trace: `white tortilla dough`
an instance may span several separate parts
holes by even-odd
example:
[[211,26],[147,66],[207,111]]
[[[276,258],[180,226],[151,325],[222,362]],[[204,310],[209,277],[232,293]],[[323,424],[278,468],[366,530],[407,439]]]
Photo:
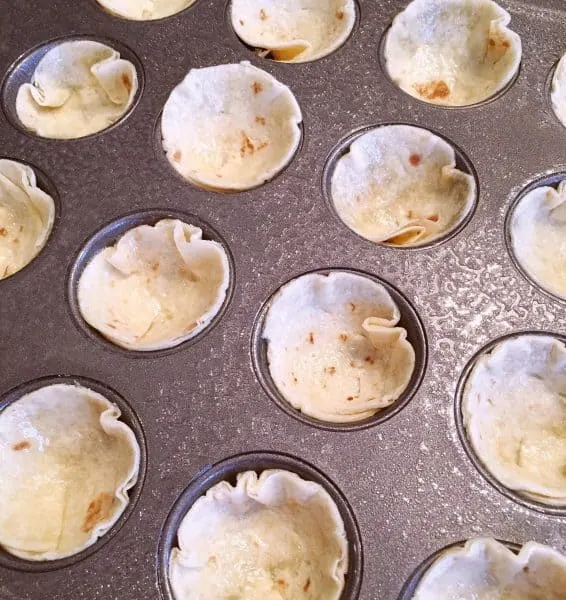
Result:
[[80,40],[60,43],[48,51],[39,62],[33,74],[32,81],[21,86],[16,97],[16,110],[18,117],[24,126],[41,137],[66,139],[79,138],[102,131],[120,119],[127,111],[132,103],[138,88],[137,73],[133,63],[120,58],[120,54],[110,47],[94,41]]
[[338,509],[330,496],[321,485],[284,470],[266,470],[259,477],[252,471],[240,473],[234,488],[226,480],[215,485],[196,501],[184,518],[178,530],[179,548],[172,549],[169,565],[169,578],[175,600],[228,600],[239,598],[250,600],[311,600],[338,600],[344,585],[344,577],[348,567],[347,541],[344,525]]
[[386,39],[385,50],[386,67],[393,81],[408,94],[430,103],[451,106],[471,105],[486,100],[502,89],[513,79],[519,68],[522,50],[520,37],[508,28],[511,18],[507,11],[491,0],[414,0],[394,20]]
[[426,130],[416,127],[401,125],[390,125],[376,128],[358,137],[351,145],[348,153],[338,160],[331,181],[331,197],[337,213],[347,226],[367,240],[394,246],[412,247],[434,241],[458,226],[472,209],[476,192],[475,178],[455,168],[455,150],[446,141]]
[[18,162],[0,158],[0,279],[7,277],[20,270],[33,260],[45,245],[53,226],[55,214],[55,205],[52,197],[38,188],[35,174],[32,168]]
[[231,0],[231,20],[236,33],[245,43],[261,50],[261,55],[270,57],[277,61],[297,63],[315,60],[326,56],[341,46],[349,36],[355,23],[356,13],[354,0]]
[[91,545],[112,527],[128,505],[128,491],[137,481],[140,458],[139,446],[132,430],[119,420],[120,410],[101,395],[78,385],[56,384],[41,388],[24,396],[0,412],[0,546],[13,555],[33,561],[53,560],[76,554]]
[[302,276],[283,286],[271,302],[262,334],[268,345],[267,352],[270,373],[275,384],[283,396],[293,407],[314,418],[330,422],[351,422],[365,419],[391,404],[399,398],[409,383],[415,364],[414,349],[406,338],[407,330],[396,326],[400,319],[400,311],[383,286],[361,275],[337,271],[326,275],[313,273]]
[[202,230],[178,220],[163,219],[153,226],[144,225],[133,228],[122,236],[116,244],[101,251],[88,263],[80,277],[78,287],[78,301],[82,316],[90,325],[115,344],[131,350],[148,351],[173,347],[195,336],[209,325],[222,306],[226,296],[230,274],[227,254],[219,243],[202,239]]
[[549,336],[537,336],[525,334],[501,342],[488,354],[483,355],[474,366],[465,387],[462,404],[462,413],[467,436],[475,452],[490,473],[506,487],[526,497],[548,505],[566,505],[566,349],[563,343]]
[[245,62],[191,70],[182,82],[173,90],[164,107],[161,123],[164,149],[171,164],[184,178],[201,187],[219,190],[242,190],[258,186],[272,178],[288,164],[298,147],[301,137],[300,125],[302,118],[300,108],[291,91],[269,74]]
[[518,203],[513,212],[510,223],[510,231],[512,248],[517,260],[529,277],[549,292],[566,300],[566,181],[562,181],[556,189],[544,186],[535,189],[525,195]]
[[558,63],[553,77],[551,91],[551,100],[554,112],[563,125],[566,126],[566,53]]
[[97,0],[98,3],[109,12],[117,16],[127,19],[140,21],[161,19],[178,13],[194,4],[195,0]]
[[566,600],[566,557],[550,547],[533,542],[526,543],[517,555],[505,546],[492,538],[476,538],[466,542],[463,547],[454,547],[447,550],[438,558],[424,575],[413,596],[413,600]]

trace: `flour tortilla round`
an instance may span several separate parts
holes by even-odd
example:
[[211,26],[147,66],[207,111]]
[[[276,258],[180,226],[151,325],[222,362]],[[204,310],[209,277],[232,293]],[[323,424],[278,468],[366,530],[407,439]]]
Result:
[[102,131],[120,119],[127,111],[132,103],[138,88],[137,71],[132,63],[120,58],[120,54],[109,46],[89,40],[76,40],[58,44],[48,51],[39,62],[33,74],[32,81],[21,86],[16,97],[16,112],[22,124],[40,137],[67,139],[79,138]]
[[489,472],[506,487],[527,498],[549,505],[566,505],[566,349],[563,342],[549,336],[523,334],[499,343],[488,353],[478,359],[467,381],[462,401],[462,413],[467,436],[476,454]]
[[355,139],[348,152],[338,160],[331,178],[331,197],[337,213],[348,227],[368,240],[393,246],[414,247],[437,240],[459,226],[473,208],[476,186],[474,177],[456,169],[455,151],[450,144],[427,130],[405,125],[392,125],[375,128]]
[[257,48],[262,56],[267,56],[281,62],[301,63],[318,59],[328,55],[342,45],[350,34],[355,23],[356,13],[354,0],[231,0],[231,19],[235,32],[246,44]]
[[386,38],[385,49],[386,68],[394,82],[408,94],[430,103],[451,106],[471,105],[486,100],[501,90],[513,79],[519,68],[522,50],[520,37],[508,28],[511,19],[509,13],[491,0],[413,0],[406,9],[396,16]]
[[551,100],[554,111],[557,117],[564,126],[566,126],[566,54],[562,56],[562,57],[557,66],[553,77],[551,89]]
[[235,487],[224,481],[215,485],[196,501],[184,518],[178,530],[178,548],[172,549],[169,565],[169,578],[175,600],[227,600],[231,598],[297,600],[338,600],[344,585],[344,578],[348,568],[348,547],[344,525],[338,509],[329,494],[317,483],[304,480],[294,473],[282,470],[265,470],[259,477],[252,471],[240,473]]
[[264,71],[245,62],[198,69],[192,69],[181,83],[173,90],[164,107],[161,122],[164,149],[171,164],[184,178],[201,187],[219,190],[244,190],[260,185],[272,178],[288,164],[298,147],[301,137],[300,125],[302,118],[299,105],[289,88]]
[[566,248],[564,241],[566,234],[566,181],[561,181],[557,188],[542,186],[531,191],[521,198],[512,213],[509,230],[513,252],[518,262],[531,279],[549,292],[566,300]]
[[109,12],[115,15],[126,19],[142,21],[161,19],[178,13],[194,4],[196,0],[96,0],[100,5]]
[[401,316],[398,307],[382,285],[361,275],[336,271],[326,275],[315,273],[304,275],[283,286],[272,300],[266,318],[262,336],[267,343],[269,370],[275,384],[282,395],[293,407],[314,418],[329,422],[351,422],[365,419],[391,404],[399,398],[408,385],[415,366],[415,353],[404,328],[396,326]]
[[38,187],[35,173],[31,167],[12,160],[0,159],[0,279],[7,277],[20,270],[32,261],[44,246],[52,230],[55,214],[55,206],[53,198]]
[[463,547],[453,547],[443,552],[423,576],[413,596],[413,600],[502,600],[507,598],[511,600],[564,600],[566,596],[566,557],[551,547],[533,542],[529,542],[523,546],[517,555],[504,545],[491,538],[476,538],[466,542]]
[[53,560],[76,554],[91,545],[112,527],[128,505],[128,491],[137,481],[141,452],[134,434],[128,426],[119,420],[120,410],[100,394],[79,385],[55,384],[33,391],[11,404],[0,413],[0,546],[13,555],[33,561]]
[[179,220],[163,219],[153,226],[144,225],[133,228],[121,237],[116,244],[101,251],[85,267],[78,284],[78,300],[81,314],[88,323],[115,344],[131,350],[148,351],[173,347],[195,336],[208,326],[223,305],[229,284],[230,272],[227,254],[219,243],[202,239],[202,230]]

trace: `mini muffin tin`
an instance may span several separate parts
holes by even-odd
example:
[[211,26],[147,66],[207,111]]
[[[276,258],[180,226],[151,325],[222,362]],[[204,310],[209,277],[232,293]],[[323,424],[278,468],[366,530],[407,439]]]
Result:
[[[43,251],[23,270],[0,282],[0,398],[11,399],[10,389],[46,376],[88,377],[117,392],[135,412],[147,444],[147,472],[137,500],[117,532],[68,563],[35,565],[4,555],[0,561],[1,600],[90,600],[167,598],[163,561],[173,542],[171,530],[193,499],[212,484],[203,471],[231,479],[237,470],[273,468],[275,462],[317,481],[315,472],[348,503],[357,527],[347,526],[354,556],[343,599],[395,600],[418,565],[443,547],[476,536],[492,536],[518,545],[532,539],[566,552],[566,517],[504,495],[477,470],[458,434],[454,395],[466,365],[479,349],[504,335],[526,330],[566,333],[564,305],[531,284],[516,267],[506,245],[505,217],[516,198],[535,181],[548,181],[566,171],[566,131],[553,114],[548,96],[552,71],[566,48],[566,9],[563,0],[501,0],[523,42],[523,60],[518,78],[494,100],[466,108],[445,109],[416,100],[395,87],[383,69],[380,54],[382,36],[407,0],[360,0],[357,24],[349,40],[337,52],[315,62],[291,66],[260,58],[238,40],[228,21],[226,0],[201,0],[177,15],[154,22],[127,21],[105,13],[93,0],[11,3],[0,30],[0,73],[5,79],[1,90],[0,155],[40,168],[55,188],[59,209],[55,228]],[[285,282],[308,271],[335,268],[353,269],[381,279],[403,294],[424,328],[424,377],[410,399],[389,418],[342,431],[296,418],[276,406],[258,375],[254,328],[272,294]],[[141,223],[155,207],[161,215],[195,214],[194,225],[209,224],[212,239],[217,231],[233,257],[233,293],[217,324],[197,339],[165,353],[141,354],[118,350],[85,329],[73,307],[73,285],[81,258],[96,248],[92,240],[114,241],[110,224],[124,218]],[[292,88],[304,113],[304,142],[287,169],[262,187],[235,194],[220,194],[196,188],[179,177],[167,163],[158,141],[160,112],[169,94],[190,68],[249,60]],[[325,167],[345,139],[366,127],[403,122],[424,127],[449,139],[479,181],[479,197],[473,216],[455,235],[429,247],[408,250],[377,245],[358,237],[339,221],[325,200],[328,171]],[[13,100],[17,84],[30,79],[38,57],[29,50],[76,36],[108,41],[139,67],[140,91],[132,110],[112,128],[80,140],[48,140],[24,133],[15,119]],[[232,466],[209,468],[227,459]],[[180,496],[190,483],[190,495]]]

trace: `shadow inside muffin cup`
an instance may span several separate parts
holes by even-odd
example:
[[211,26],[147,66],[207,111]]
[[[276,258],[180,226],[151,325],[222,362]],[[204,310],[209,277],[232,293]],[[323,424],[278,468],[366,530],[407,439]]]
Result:
[[[417,391],[423,379],[426,368],[428,352],[425,330],[417,311],[403,294],[388,282],[378,277],[362,271],[346,268],[323,268],[298,275],[283,283],[268,299],[257,314],[251,337],[251,351],[253,367],[257,378],[267,395],[283,412],[305,424],[327,431],[344,432],[358,431],[381,424],[399,413],[411,400]],[[268,357],[268,342],[262,337],[267,315],[274,299],[283,287],[292,281],[308,274],[328,275],[337,272],[348,273],[364,277],[384,287],[399,309],[401,317],[397,327],[403,327],[407,332],[407,339],[411,344],[415,352],[415,366],[409,382],[402,394],[390,405],[378,411],[373,415],[362,420],[344,423],[327,422],[309,416],[292,406],[285,398],[276,385],[270,373]]]
[[[228,245],[221,235],[210,225],[195,215],[172,209],[150,209],[142,211],[131,213],[117,219],[104,226],[86,241],[73,263],[67,280],[67,301],[74,320],[79,328],[86,336],[107,348],[131,357],[142,358],[154,358],[178,352],[198,342],[212,330],[219,322],[226,312],[232,299],[235,286],[235,266],[233,256]],[[194,336],[172,347],[158,350],[143,351],[124,348],[112,342],[88,324],[81,314],[78,298],[78,288],[81,275],[86,267],[98,253],[108,247],[113,245],[125,234],[130,230],[141,225],[154,225],[162,219],[177,219],[201,229],[203,233],[203,240],[215,241],[221,245],[228,259],[229,271],[229,281],[225,297],[220,308],[210,321],[207,326]]]
[[[419,564],[406,581],[398,596],[397,600],[412,600],[417,589],[422,579],[435,562],[438,559],[446,552],[458,548],[462,548],[466,545],[466,540],[462,540],[448,545],[436,551]],[[518,554],[522,545],[511,542],[496,540],[505,546],[515,554]]]
[[78,385],[86,388],[101,395],[119,408],[121,413],[119,421],[124,423],[133,431],[140,450],[140,459],[138,477],[136,483],[127,491],[129,500],[125,509],[111,528],[100,537],[91,545],[76,554],[61,559],[41,561],[33,561],[18,557],[9,553],[0,546],[0,566],[10,569],[32,573],[52,571],[68,567],[86,559],[103,547],[110,539],[116,535],[132,514],[140,497],[145,480],[147,463],[147,447],[143,428],[135,412],[128,402],[113,389],[95,380],[86,377],[78,376],[53,375],[43,377],[23,383],[0,396],[0,414],[9,406],[24,396],[41,388],[58,384]]
[[[141,60],[131,49],[120,41],[96,35],[80,34],[59,37],[42,43],[27,51],[15,60],[8,70],[2,82],[0,92],[2,108],[8,120],[17,130],[31,137],[57,143],[80,142],[103,134],[117,127],[129,117],[136,107],[142,95],[145,83],[145,74]],[[130,106],[117,120],[101,130],[82,137],[72,138],[53,138],[41,136],[30,130],[20,121],[16,109],[16,100],[18,92],[21,86],[32,81],[36,68],[43,57],[51,50],[62,43],[76,41],[92,41],[106,45],[119,52],[121,58],[129,61],[134,65],[138,80],[138,88]]]
[[[540,283],[535,280],[525,269],[515,254],[513,247],[511,227],[513,218],[516,210],[526,196],[534,190],[543,187],[550,187],[556,189],[560,183],[566,179],[566,171],[557,170],[557,171],[535,179],[523,187],[523,188],[511,203],[506,214],[504,226],[505,242],[508,253],[515,268],[528,283],[540,292],[549,298],[563,305],[566,305],[566,298],[561,297],[546,288]],[[558,123],[560,122],[555,116]]]
[[62,212],[60,199],[57,188],[51,179],[47,176],[45,172],[31,163],[11,156],[0,156],[0,160],[10,160],[24,165],[31,168],[34,172],[36,177],[37,187],[42,191],[46,193],[53,199],[55,211],[53,223],[52,227],[44,245],[34,257],[25,265],[22,268],[8,276],[0,279],[0,288],[3,284],[3,282],[16,279],[20,274],[27,273],[35,266],[39,265],[42,256],[49,248],[59,226]]
[[476,364],[483,357],[491,353],[495,347],[503,342],[524,336],[532,336],[551,337],[566,345],[566,336],[558,333],[532,330],[524,330],[502,336],[491,341],[476,352],[466,365],[459,379],[455,394],[454,415],[458,436],[469,459],[480,474],[492,487],[507,498],[524,507],[553,517],[566,517],[566,505],[562,506],[550,505],[521,494],[503,485],[487,468],[477,455],[468,437],[464,422],[463,409],[463,398],[466,386]]
[[164,600],[175,600],[168,576],[170,555],[173,548],[178,547],[177,532],[185,516],[195,502],[213,486],[224,480],[235,486],[238,474],[247,471],[254,471],[259,475],[264,471],[270,469],[281,469],[295,473],[305,480],[317,483],[326,490],[336,505],[344,523],[348,544],[348,571],[345,577],[345,585],[339,600],[357,600],[361,589],[363,570],[363,549],[358,523],[351,507],[341,490],[318,468],[304,461],[287,454],[275,452],[258,451],[239,454],[202,469],[192,480],[174,504],[164,524],[158,544],[157,559],[158,587]]
[[[435,247],[444,243],[461,233],[470,222],[477,208],[480,191],[479,179],[475,167],[464,151],[448,138],[434,130],[413,123],[401,122],[386,122],[361,127],[355,130],[340,140],[331,151],[326,160],[322,175],[322,190],[325,201],[331,213],[338,222],[351,233],[366,243],[396,250],[403,250],[416,251]],[[352,145],[357,139],[370,132],[381,127],[389,127],[391,126],[406,126],[421,129],[438,137],[450,145],[455,154],[456,168],[474,179],[475,187],[474,197],[471,205],[459,222],[441,235],[428,242],[414,244],[405,246],[382,242],[375,242],[354,231],[340,216],[335,206],[332,196],[332,178],[338,162],[349,153]]]

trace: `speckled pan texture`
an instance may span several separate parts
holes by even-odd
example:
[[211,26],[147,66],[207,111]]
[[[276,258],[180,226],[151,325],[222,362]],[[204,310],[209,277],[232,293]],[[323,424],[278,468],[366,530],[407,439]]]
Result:
[[[12,106],[0,113],[0,155],[38,167],[55,186],[60,206],[54,233],[33,263],[0,283],[0,395],[21,384],[51,374],[91,378],[116,391],[134,409],[146,435],[148,472],[136,507],[120,529],[95,552],[69,566],[42,572],[0,557],[0,600],[154,600],[160,597],[158,546],[163,526],[177,498],[201,470],[231,456],[248,451],[283,452],[315,466],[343,492],[358,520],[364,559],[362,590],[344,598],[395,600],[408,577],[425,558],[446,545],[475,536],[489,536],[520,544],[532,539],[566,552],[566,517],[519,504],[493,487],[473,464],[458,436],[454,409],[456,388],[464,368],[477,351],[498,337],[525,329],[566,334],[566,308],[528,282],[510,259],[504,226],[507,211],[521,191],[535,180],[566,171],[566,131],[553,114],[548,95],[553,67],[565,50],[566,6],[563,0],[501,0],[523,42],[523,61],[518,79],[496,100],[465,109],[447,109],[423,103],[400,91],[385,74],[380,57],[381,37],[406,0],[360,0],[358,22],[347,44],[323,60],[305,64],[282,64],[260,58],[240,42],[230,27],[225,0],[201,0],[175,16],[155,22],[126,21],[103,12],[94,0],[7,3],[0,20],[0,74],[6,75],[14,61],[35,47],[62,36],[85,35],[131,49],[142,65],[139,100],[125,120],[99,134],[79,140],[48,140],[29,135],[12,125]],[[389,282],[413,304],[425,326],[429,355],[422,385],[403,409],[387,419],[353,429],[320,428],[283,412],[263,389],[252,365],[251,339],[256,314],[280,285],[303,272],[330,267],[358,269]],[[74,318],[68,299],[69,275],[87,239],[106,225],[129,213],[150,209],[192,214],[222,237],[234,258],[235,289],[230,304],[214,328],[191,343],[163,353],[132,354],[93,339]],[[399,122],[418,125],[439,133],[464,152],[477,172],[480,197],[474,214],[463,230],[443,243],[414,251],[384,247],[363,240],[341,223],[325,196],[322,176],[328,155],[343,138],[368,125]],[[289,167],[272,181],[251,191],[228,195],[197,189],[178,176],[164,156],[159,143],[159,115],[168,96],[190,68],[249,60],[291,87],[303,111],[305,140]],[[29,60],[7,83],[31,78],[33,60]],[[13,90],[4,89],[3,100],[13,98]],[[270,467],[259,455],[258,470]]]

